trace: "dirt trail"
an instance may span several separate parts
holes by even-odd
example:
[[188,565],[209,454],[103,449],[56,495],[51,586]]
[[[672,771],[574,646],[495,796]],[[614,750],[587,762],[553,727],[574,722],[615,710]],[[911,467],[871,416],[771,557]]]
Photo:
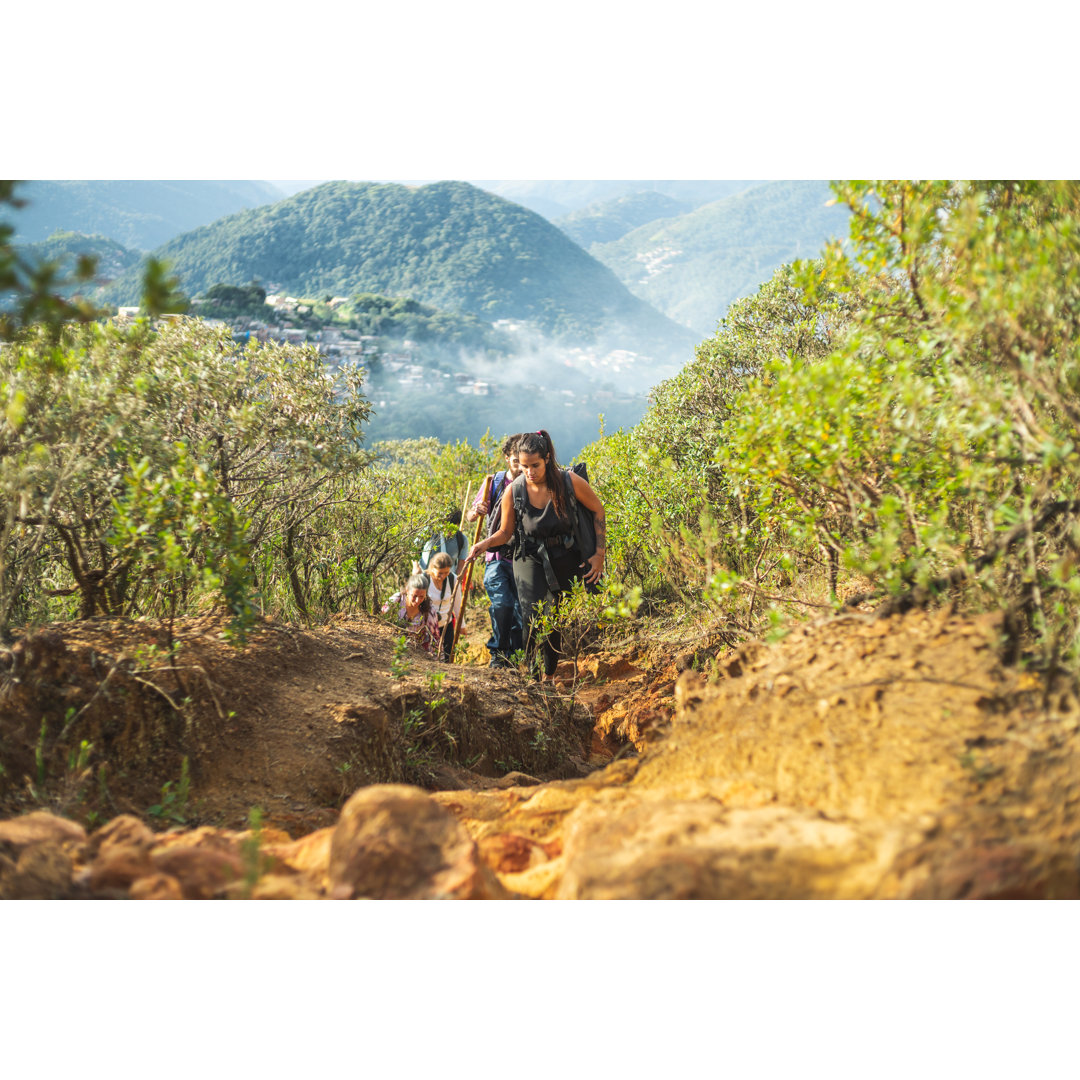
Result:
[[[0,814],[35,808],[29,788],[49,789],[54,807],[74,816],[93,808],[91,822],[113,811],[146,815],[168,782],[176,795],[184,756],[190,761],[190,788],[185,806],[168,808],[191,822],[241,827],[256,805],[279,827],[295,833],[334,821],[343,799],[362,783],[407,782],[429,787],[493,786],[511,773],[528,774],[535,781],[587,773],[591,720],[587,711],[526,682],[519,674],[463,664],[443,665],[411,650],[393,673],[396,629],[376,617],[359,616],[310,630],[264,621],[241,649],[224,641],[222,620],[189,620],[174,626],[175,650],[160,624],[89,619],[50,629],[19,642],[9,656],[0,699],[2,725]],[[84,740],[93,746],[90,764],[106,762],[104,782],[71,792],[70,748]],[[39,748],[46,752],[43,769],[36,759]]]
[[[999,656],[1000,619],[965,618],[943,611],[879,620],[856,615],[803,627],[781,642],[721,650],[704,641],[679,657],[662,644],[627,643],[618,655],[595,654],[561,667],[559,692],[481,666],[437,664],[413,655],[407,673],[394,675],[394,629],[365,616],[310,630],[264,624],[241,651],[226,644],[215,621],[184,624],[172,666],[145,660],[149,643],[167,644],[160,627],[81,622],[22,642],[8,662],[2,693],[3,818],[47,806],[90,826],[81,838],[49,817],[0,822],[0,893],[10,895],[149,895],[577,897],[1080,897],[1080,710],[1071,680],[1045,678],[1005,664]],[[167,780],[175,786],[183,753],[192,761],[191,788],[181,823],[146,814]],[[31,791],[42,711],[52,718],[55,751],[46,762],[48,798]],[[79,738],[112,761],[105,787],[68,766]],[[265,865],[251,862],[250,807],[262,806]],[[133,817],[103,822],[123,811],[173,832],[137,834]]]

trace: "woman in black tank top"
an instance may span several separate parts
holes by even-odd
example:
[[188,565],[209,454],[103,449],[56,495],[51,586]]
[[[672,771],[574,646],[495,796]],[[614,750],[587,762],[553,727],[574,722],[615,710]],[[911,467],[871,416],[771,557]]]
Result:
[[[588,482],[574,473],[565,473],[558,465],[550,435],[544,430],[523,435],[517,446],[522,473],[512,487],[523,485],[525,494],[522,526],[525,542],[515,554],[513,563],[514,575],[522,611],[526,652],[531,662],[539,643],[532,625],[541,613],[557,608],[561,593],[570,589],[574,580],[580,578],[589,583],[597,581],[602,574],[606,542],[606,519],[603,506]],[[585,562],[572,541],[571,509],[565,487],[564,474],[571,478],[576,499],[594,513],[597,545],[595,554]],[[514,535],[516,516],[513,492],[510,488],[503,496],[501,530],[473,547],[469,554],[470,560],[490,547],[505,543]],[[556,631],[542,641],[545,677],[550,678],[556,669],[561,641]]]

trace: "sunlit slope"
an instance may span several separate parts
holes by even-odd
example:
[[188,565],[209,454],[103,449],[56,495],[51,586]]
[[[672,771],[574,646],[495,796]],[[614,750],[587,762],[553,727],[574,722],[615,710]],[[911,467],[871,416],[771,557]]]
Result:
[[642,225],[613,242],[591,245],[590,252],[613,270],[630,290],[674,320],[702,335],[711,334],[732,301],[751,294],[783,263],[816,255],[828,239],[847,235],[847,209],[827,205],[832,194],[826,181],[786,181],[762,185],[703,206],[687,214]]

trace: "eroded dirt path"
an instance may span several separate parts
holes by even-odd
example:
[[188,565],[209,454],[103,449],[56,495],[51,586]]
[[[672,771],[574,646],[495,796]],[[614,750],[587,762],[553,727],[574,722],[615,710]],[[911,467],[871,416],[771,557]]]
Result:
[[[752,642],[732,652],[701,643],[689,654],[641,641],[561,667],[559,692],[527,684],[518,674],[411,658],[408,672],[394,671],[394,631],[367,617],[309,631],[268,624],[239,652],[224,643],[214,622],[185,625],[171,668],[146,662],[147,643],[160,640],[160,628],[79,624],[27,642],[8,663],[3,692],[4,818],[0,825],[0,889],[7,895],[611,897],[1080,897],[1080,711],[1071,681],[1044,678],[1001,662],[997,617],[964,618],[944,611],[880,620],[855,615],[803,627],[773,646]],[[73,740],[86,738],[118,768],[96,821],[86,816],[98,777],[72,773],[35,804],[31,791],[42,708],[69,729],[46,764],[62,780]],[[181,751],[193,761],[187,823],[146,816],[165,779],[175,780]],[[245,828],[252,805],[265,811],[257,841]],[[115,660],[141,647],[143,663],[127,673]],[[81,823],[24,814],[44,805]]]

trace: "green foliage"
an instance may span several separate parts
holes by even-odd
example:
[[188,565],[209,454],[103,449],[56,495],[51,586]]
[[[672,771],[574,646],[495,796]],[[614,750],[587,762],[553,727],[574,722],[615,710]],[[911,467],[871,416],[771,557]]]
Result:
[[166,474],[151,475],[150,458],[129,462],[125,492],[115,501],[112,528],[105,538],[130,575],[137,576],[142,586],[155,592],[173,616],[187,587],[195,583],[206,594],[218,593],[232,616],[231,631],[241,641],[253,623],[254,613],[250,598],[252,587],[247,523],[233,502],[221,493],[217,477],[204,466],[191,461],[185,443],[176,444],[176,459]]
[[263,853],[263,810],[256,805],[249,810],[248,819],[248,834],[241,843],[241,859],[243,866],[243,882],[242,895],[249,899],[255,886],[271,865],[271,859]]
[[609,564],[653,595],[670,591],[722,611],[740,633],[783,633],[791,606],[831,608],[853,593],[902,605],[948,594],[971,605],[1005,608],[1012,637],[1048,660],[1076,657],[1079,581],[1074,572],[1080,547],[1080,460],[1075,435],[1080,418],[1080,186],[1070,183],[921,183],[837,184],[838,199],[850,210],[851,241],[831,246],[822,260],[782,268],[752,297],[738,303],[681,374],[655,388],[653,407],[637,427],[608,436],[584,451],[609,514]]
[[409,649],[407,636],[403,634],[396,639],[391,660],[391,676],[396,679],[402,679],[409,673],[411,666],[408,656]]
[[370,457],[360,445],[369,408],[356,371],[346,368],[333,377],[312,348],[252,344],[240,355],[227,334],[188,320],[175,320],[155,332],[148,326],[67,328],[58,346],[44,333],[30,330],[0,355],[0,551],[0,630],[15,620],[50,617],[63,597],[76,596],[80,614],[171,613],[197,605],[200,596],[218,594],[240,626],[249,618],[255,584],[265,591],[297,584],[306,523],[343,502],[342,486],[363,473]]
[[153,817],[182,824],[186,824],[190,791],[190,778],[188,757],[183,756],[179,780],[174,788],[172,781],[168,781],[162,786],[160,801],[147,808],[147,814]]
[[819,547],[868,581],[870,595],[931,596],[951,592],[977,604],[1003,607],[1045,657],[1075,657],[1079,583],[1073,571],[1080,548],[1080,457],[1075,444],[1080,404],[1080,187],[1074,183],[891,183],[837,185],[838,196],[852,210],[852,256],[834,247],[822,267],[803,267],[801,286],[809,304],[831,304],[840,296],[854,314],[847,332],[825,357],[775,356],[743,396],[722,433],[716,461],[733,479],[762,526],[788,535],[796,554]]
[[[54,340],[65,323],[72,321],[88,323],[100,316],[98,307],[79,293],[93,281],[97,265],[96,257],[88,255],[80,256],[68,277],[61,271],[62,258],[39,258],[33,253],[21,254],[13,244],[15,229],[10,223],[0,222],[0,341],[12,340],[22,326],[35,323]],[[26,202],[15,195],[16,181],[0,180],[0,207],[22,208]]]
[[488,323],[473,315],[443,310],[407,297],[392,297],[366,292],[357,295],[338,309],[336,322],[342,323],[364,335],[373,335],[397,341],[408,339],[420,343],[437,343],[444,348],[464,348],[497,354],[506,354],[512,346],[505,334],[494,331]]
[[264,315],[267,310],[265,306],[266,292],[258,283],[253,282],[247,286],[240,286],[221,283],[216,284],[207,289],[200,305],[200,314],[212,314],[219,317],[245,315]]
[[189,310],[190,304],[187,298],[180,290],[180,282],[178,277],[169,275],[169,262],[150,257],[143,268],[142,294],[140,307],[143,314],[151,316],[183,314]]
[[826,354],[851,320],[850,302],[832,295],[816,303],[806,299],[791,267],[781,267],[751,298],[734,303],[714,336],[698,346],[693,360],[677,375],[654,388],[650,410],[635,428],[606,435],[583,451],[597,490],[608,511],[608,562],[616,577],[644,586],[650,593],[680,596],[690,602],[708,598],[705,587],[720,566],[747,573],[760,552],[761,529],[730,469],[717,455],[726,438],[726,426],[741,409],[739,396],[759,379],[771,357],[789,356],[808,363]]
[[91,256],[95,261],[93,281],[95,286],[101,286],[138,265],[142,260],[142,255],[104,236],[90,235],[72,231],[57,231],[41,242],[19,246],[20,254],[30,262],[48,261],[57,264],[60,274],[72,280],[71,292],[86,288],[86,283],[79,280],[78,274],[79,260]]

